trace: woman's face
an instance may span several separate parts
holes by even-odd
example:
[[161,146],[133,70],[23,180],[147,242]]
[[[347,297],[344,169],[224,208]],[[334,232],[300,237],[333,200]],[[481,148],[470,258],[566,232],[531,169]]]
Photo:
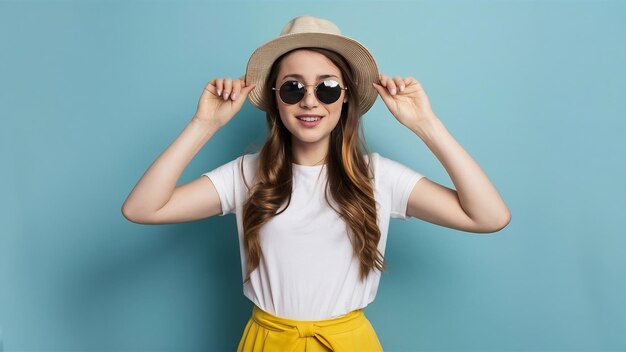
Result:
[[[278,74],[275,88],[279,89],[284,82],[291,80],[296,80],[306,86],[306,93],[302,100],[292,105],[285,104],[280,98],[279,91],[275,91],[279,114],[284,125],[292,134],[292,143],[306,144],[311,143],[328,143],[331,131],[335,128],[339,120],[343,102],[347,102],[347,97],[343,89],[340,97],[335,103],[325,104],[319,101],[315,94],[315,87],[324,80],[331,79],[338,81],[341,87],[346,87],[341,77],[341,71],[325,56],[319,53],[303,49],[294,51],[283,59]],[[321,117],[319,123],[307,123],[297,118],[302,115],[316,115]]]

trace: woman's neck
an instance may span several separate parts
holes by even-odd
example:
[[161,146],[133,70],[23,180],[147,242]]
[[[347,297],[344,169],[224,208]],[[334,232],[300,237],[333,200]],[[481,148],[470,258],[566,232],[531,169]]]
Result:
[[321,141],[316,143],[303,143],[300,141],[292,141],[292,147],[293,163],[300,165],[309,166],[320,165],[324,163],[326,156],[328,152],[328,140],[325,142]]

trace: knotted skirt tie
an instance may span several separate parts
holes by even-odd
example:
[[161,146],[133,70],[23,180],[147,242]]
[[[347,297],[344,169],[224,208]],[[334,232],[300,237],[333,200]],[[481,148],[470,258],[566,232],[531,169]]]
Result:
[[341,352],[378,352],[384,351],[370,322],[365,316],[363,309],[354,310],[340,317],[326,320],[307,321],[282,318],[265,311],[254,305],[252,315],[245,327],[244,332],[238,346],[237,352],[258,352],[262,351],[291,352],[326,352],[330,351]]

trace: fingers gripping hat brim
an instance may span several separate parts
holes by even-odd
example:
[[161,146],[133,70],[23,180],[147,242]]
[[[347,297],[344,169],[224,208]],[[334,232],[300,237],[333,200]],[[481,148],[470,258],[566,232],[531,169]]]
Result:
[[262,94],[272,87],[266,87],[265,83],[271,67],[275,60],[283,54],[294,49],[308,47],[315,47],[328,49],[336,52],[344,57],[351,67],[354,75],[359,103],[360,115],[365,114],[374,104],[378,94],[371,84],[378,81],[379,75],[378,66],[370,51],[356,40],[344,36],[325,33],[295,33],[281,36],[265,43],[254,51],[247,64],[245,79],[246,85],[255,82],[256,86],[249,94],[249,100],[251,104],[263,111],[268,111],[271,103],[267,101],[268,94]]

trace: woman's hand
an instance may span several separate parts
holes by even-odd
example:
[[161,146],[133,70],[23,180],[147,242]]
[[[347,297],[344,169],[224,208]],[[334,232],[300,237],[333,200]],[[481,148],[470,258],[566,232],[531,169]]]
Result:
[[240,78],[234,80],[229,77],[225,78],[216,78],[210,81],[205,87],[200,98],[196,112],[193,118],[200,121],[215,124],[216,127],[220,128],[227,124],[230,120],[241,108],[249,93],[256,85],[253,83],[246,86],[244,80]]
[[396,75],[393,79],[381,73],[379,82],[372,84],[379,94],[387,106],[389,110],[400,123],[412,130],[436,118],[433,112],[427,96],[422,86],[415,78],[411,77],[402,78]]

